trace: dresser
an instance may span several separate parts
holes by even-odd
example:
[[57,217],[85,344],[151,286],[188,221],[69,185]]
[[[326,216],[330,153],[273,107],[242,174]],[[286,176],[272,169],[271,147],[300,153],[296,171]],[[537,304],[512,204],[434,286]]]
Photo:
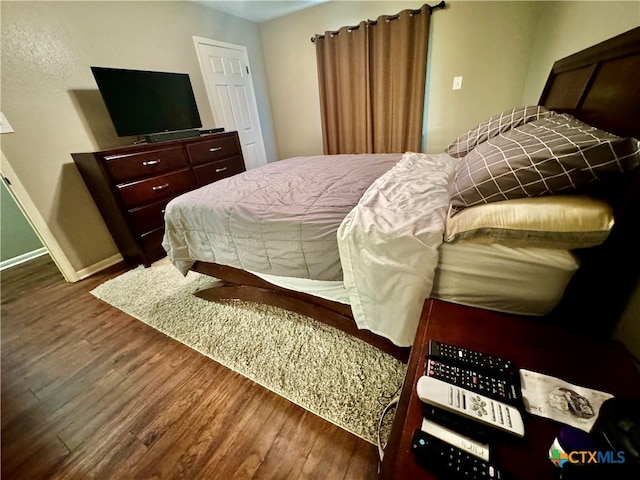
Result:
[[96,152],[70,154],[74,161],[98,208],[120,252],[127,263],[148,265],[166,255],[161,244],[164,233],[164,208],[170,200],[183,193],[244,171],[245,167],[237,132],[225,132],[193,138],[158,143],[134,145]]

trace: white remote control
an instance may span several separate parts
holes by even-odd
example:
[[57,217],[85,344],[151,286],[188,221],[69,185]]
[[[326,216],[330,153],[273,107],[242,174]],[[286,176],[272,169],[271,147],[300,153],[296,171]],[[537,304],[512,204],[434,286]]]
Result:
[[520,437],[524,437],[524,423],[520,412],[511,406],[445,382],[432,377],[422,376],[417,383],[417,390],[418,396],[423,402],[464,416],[469,419]]
[[422,424],[421,430],[459,449],[477,457],[489,463],[489,445],[477,441],[456,432],[425,418],[424,417]]

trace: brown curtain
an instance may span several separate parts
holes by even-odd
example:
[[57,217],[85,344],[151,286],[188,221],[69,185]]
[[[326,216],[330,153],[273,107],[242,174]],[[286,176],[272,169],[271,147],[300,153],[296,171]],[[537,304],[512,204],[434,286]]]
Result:
[[315,38],[319,80],[324,150],[325,154],[350,153],[399,153],[407,151],[421,151],[421,142],[430,12],[430,7],[425,5],[419,10],[405,10],[394,16],[381,16],[374,22],[361,22],[357,27],[344,27],[336,32],[328,32]]

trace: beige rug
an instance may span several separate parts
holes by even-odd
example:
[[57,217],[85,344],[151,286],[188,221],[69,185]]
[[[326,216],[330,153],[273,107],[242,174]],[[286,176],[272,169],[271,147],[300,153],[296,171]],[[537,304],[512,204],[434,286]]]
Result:
[[194,296],[193,292],[215,283],[215,279],[191,272],[185,278],[165,259],[148,268],[139,267],[101,285],[91,292],[95,296],[306,409],[372,443],[377,444],[377,430],[381,412],[395,394],[399,392],[405,372],[405,365],[375,348],[338,330],[306,317],[274,307],[249,302],[231,301],[209,302]]

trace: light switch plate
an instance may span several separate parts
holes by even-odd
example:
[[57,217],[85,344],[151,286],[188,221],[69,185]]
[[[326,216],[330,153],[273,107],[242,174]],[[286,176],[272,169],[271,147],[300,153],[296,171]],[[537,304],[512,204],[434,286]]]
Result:
[[461,76],[456,76],[453,78],[453,82],[452,89],[455,90],[460,90],[462,87],[462,81],[463,77]]
[[14,132],[13,128],[11,126],[5,116],[1,111],[0,113],[0,133],[9,133]]

